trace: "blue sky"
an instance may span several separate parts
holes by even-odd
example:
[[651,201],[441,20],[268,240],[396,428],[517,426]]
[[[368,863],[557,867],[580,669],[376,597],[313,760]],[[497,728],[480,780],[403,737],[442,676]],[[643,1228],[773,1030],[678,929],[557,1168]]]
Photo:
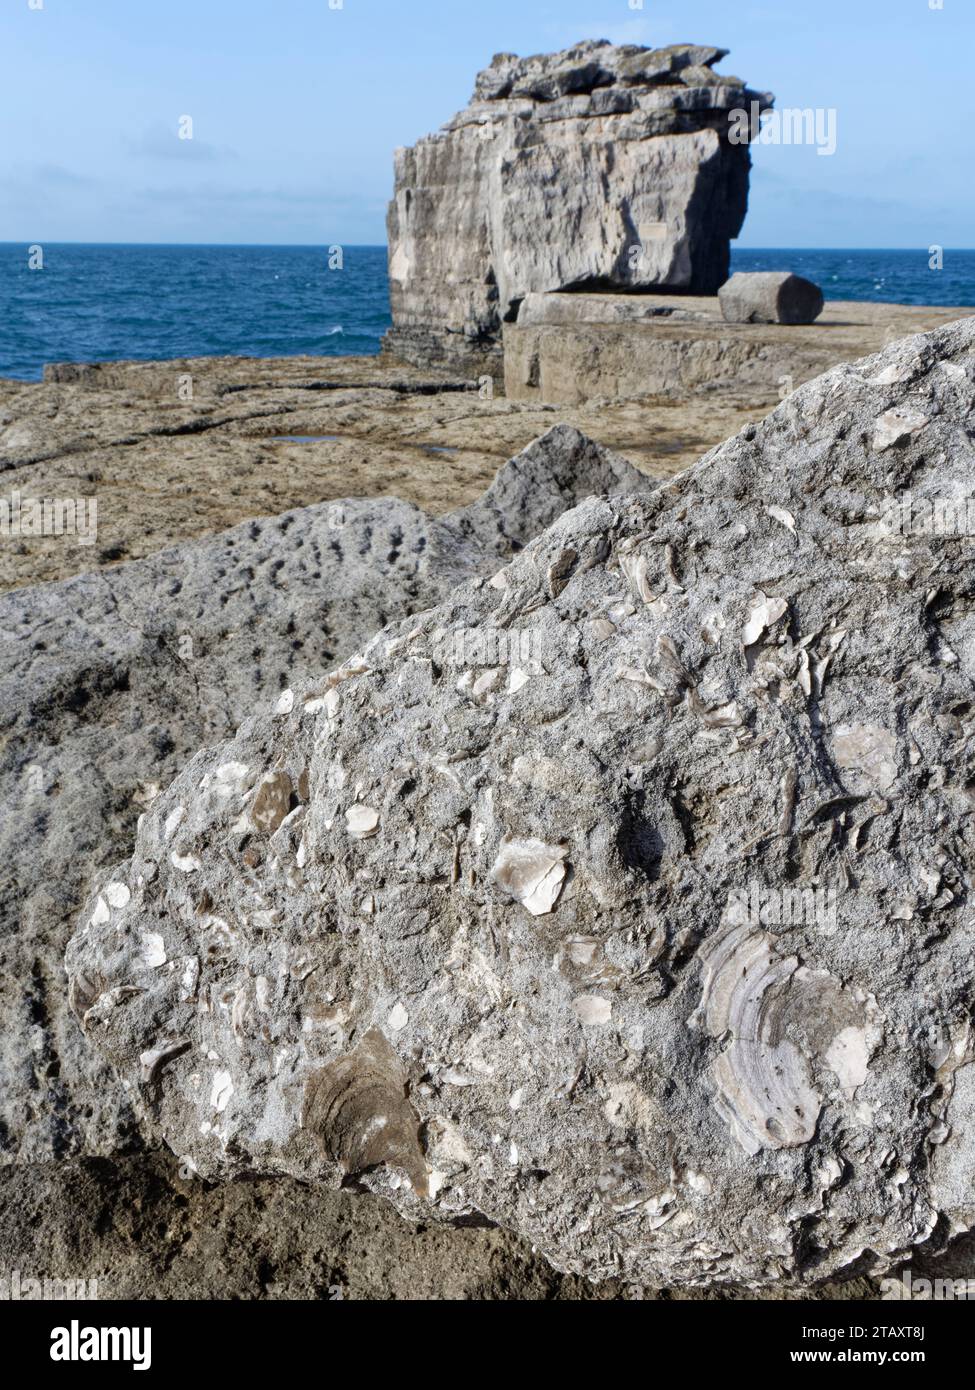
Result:
[[[0,241],[103,241],[355,244],[385,242],[384,217],[392,179],[392,150],[436,128],[468,101],[476,71],[501,49],[524,54],[561,48],[585,36],[656,45],[685,41],[719,44],[733,50],[721,67],[776,95],[779,106],[836,108],[838,149],[830,158],[807,146],[758,147],[742,246],[975,247],[975,187],[971,178],[971,55],[975,42],[975,0],[866,0],[740,0],[561,0],[151,0],[0,0]],[[190,115],[194,139],[178,139],[178,122]]]

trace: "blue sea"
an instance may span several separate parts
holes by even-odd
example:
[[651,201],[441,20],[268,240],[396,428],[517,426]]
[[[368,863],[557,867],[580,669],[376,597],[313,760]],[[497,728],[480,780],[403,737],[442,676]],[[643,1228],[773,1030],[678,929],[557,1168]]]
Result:
[[[374,354],[390,321],[385,247],[344,246],[342,268],[331,267],[328,247],[190,246],[44,244],[42,269],[30,269],[27,244],[0,243],[0,376],[39,380],[45,363],[217,355],[273,356]],[[827,298],[922,304],[975,306],[975,251],[946,251],[943,270],[930,270],[927,251],[734,250],[734,270],[790,269],[821,284]]]

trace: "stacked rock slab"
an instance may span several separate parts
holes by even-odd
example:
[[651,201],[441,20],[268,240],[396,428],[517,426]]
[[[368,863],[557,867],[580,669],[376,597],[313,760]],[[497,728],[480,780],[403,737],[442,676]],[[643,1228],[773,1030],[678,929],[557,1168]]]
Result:
[[131,859],[103,877],[67,953],[73,1005],[87,1036],[119,1069],[157,1132],[205,1177],[278,1172],[382,1192],[410,1219],[456,1222],[480,1213],[528,1237],[562,1269],[658,1284],[821,1280],[854,1266],[882,1274],[920,1245],[975,1226],[972,852],[975,847],[975,633],[972,553],[975,318],[828,372],[677,478],[644,497],[590,499],[559,520],[488,581],[470,581],[437,608],[383,630],[357,656],[244,724],[235,739],[200,754],[145,814]]
[[395,154],[395,191],[388,218],[389,265],[393,322],[385,347],[400,358],[422,365],[436,361],[489,367],[500,358],[500,330],[527,294],[565,289],[670,290],[713,295],[729,275],[729,241],[738,235],[746,212],[750,161],[747,139],[734,143],[745,127],[731,113],[766,110],[772,97],[748,90],[740,79],[712,71],[727,50],[685,44],[657,50],[598,42],[585,42],[561,53],[523,59],[502,53],[478,76],[472,103],[440,131]]

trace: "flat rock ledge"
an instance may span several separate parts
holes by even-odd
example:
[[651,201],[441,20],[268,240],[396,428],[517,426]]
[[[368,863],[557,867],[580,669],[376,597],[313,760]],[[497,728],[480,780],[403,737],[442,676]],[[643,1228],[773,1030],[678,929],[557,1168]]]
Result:
[[828,372],[678,478],[645,497],[588,499],[487,580],[468,581],[434,609],[386,628],[337,670],[282,694],[273,713],[247,719],[234,739],[200,753],[141,818],[133,856],[101,879],[66,954],[72,1005],[90,1043],[118,1069],[148,1125],[204,1177],[278,1173],[382,1193],[409,1219],[457,1222],[478,1213],[531,1239],[560,1269],[657,1285],[810,1283],[854,1267],[876,1273],[975,1224],[971,875],[975,770],[975,572],[970,534],[930,524],[940,498],[962,515],[974,492],[975,318]]

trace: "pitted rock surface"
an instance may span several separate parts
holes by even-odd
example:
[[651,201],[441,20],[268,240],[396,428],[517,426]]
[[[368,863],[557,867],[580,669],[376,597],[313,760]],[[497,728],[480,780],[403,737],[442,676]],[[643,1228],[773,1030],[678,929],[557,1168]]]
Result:
[[[171,547],[147,559],[0,596],[4,668],[0,678],[0,789],[5,809],[0,825],[0,1056],[6,1083],[0,1096],[0,1161],[42,1161],[78,1153],[109,1154],[138,1141],[138,1125],[127,1096],[83,1042],[67,1007],[62,966],[64,947],[93,873],[128,850],[138,817],[201,745],[229,737],[244,718],[278,698],[280,691],[345,657],[388,620],[437,602],[474,574],[487,573],[586,494],[652,487],[630,464],[569,428],[560,425],[503,466],[483,499],[438,519],[395,499],[347,499],[246,523],[208,540]],[[267,783],[256,814],[269,825],[281,815],[281,781]]]

